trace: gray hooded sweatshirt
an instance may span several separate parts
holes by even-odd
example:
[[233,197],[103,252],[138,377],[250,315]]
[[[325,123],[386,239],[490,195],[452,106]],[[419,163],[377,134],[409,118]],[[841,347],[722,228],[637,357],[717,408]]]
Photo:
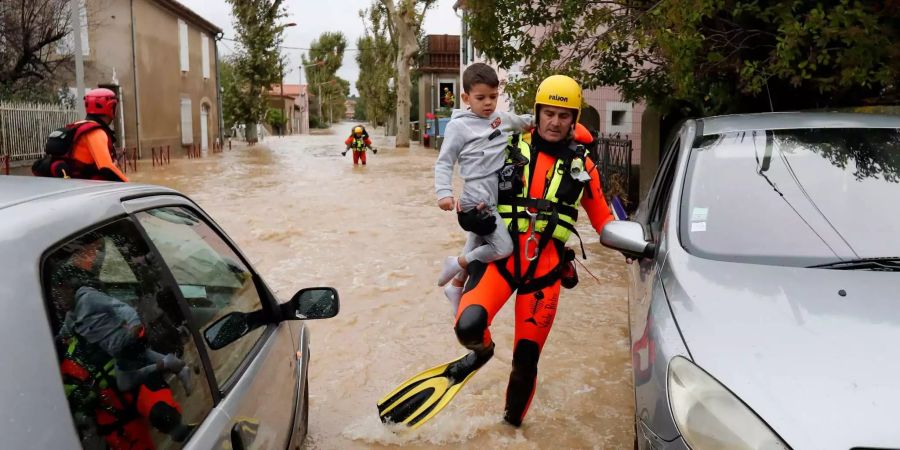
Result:
[[73,332],[83,337],[90,343],[97,344],[112,357],[119,358],[123,349],[135,340],[131,329],[141,325],[140,317],[134,308],[102,292],[90,287],[80,287],[75,294],[75,306],[73,310],[67,313],[63,327],[63,336],[68,335]]
[[438,158],[435,164],[435,191],[438,199],[453,196],[452,178],[454,164],[458,163],[460,167],[460,175],[465,182],[460,199],[461,209],[468,210],[483,202],[493,209],[497,201],[497,173],[504,164],[508,137],[511,133],[524,131],[531,127],[533,116],[529,115],[519,116],[505,112],[495,112],[487,118],[483,118],[468,110],[454,110],[450,120],[445,129],[444,138]]

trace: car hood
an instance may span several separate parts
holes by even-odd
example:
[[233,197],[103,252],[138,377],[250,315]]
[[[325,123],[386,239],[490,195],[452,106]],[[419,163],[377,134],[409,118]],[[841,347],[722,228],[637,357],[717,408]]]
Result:
[[722,262],[697,258],[679,251],[672,251],[663,274],[663,281],[673,312],[694,362],[730,389],[771,426],[794,449],[900,448],[900,428],[898,424],[900,397],[900,273],[796,268]]

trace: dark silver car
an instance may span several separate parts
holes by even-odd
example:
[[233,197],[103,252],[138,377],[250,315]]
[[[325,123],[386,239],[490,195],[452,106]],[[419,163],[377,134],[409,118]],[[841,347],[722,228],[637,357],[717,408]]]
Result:
[[0,378],[2,448],[20,449],[125,448],[297,448],[307,435],[309,333],[302,320],[334,317],[339,307],[337,292],[331,288],[303,288],[291,301],[281,304],[223,231],[193,201],[171,189],[145,185],[2,176],[0,184],[0,290],[5,311],[0,316]]
[[601,242],[637,260],[630,267],[629,313],[634,374],[637,443],[641,449],[900,449],[900,351],[900,136],[900,117],[833,113],[774,113],[716,117],[687,121],[667,147],[651,189],[632,221],[615,221],[603,230]]

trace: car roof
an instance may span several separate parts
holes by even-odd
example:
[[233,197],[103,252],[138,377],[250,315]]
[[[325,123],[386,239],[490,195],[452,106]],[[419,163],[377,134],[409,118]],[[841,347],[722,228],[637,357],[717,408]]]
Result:
[[[12,419],[0,427],[5,442],[12,442],[11,448],[68,448],[79,439],[70,423],[71,416],[65,404],[65,395],[59,376],[59,365],[54,348],[54,336],[48,320],[41,281],[42,259],[46,251],[74,235],[127,212],[123,204],[124,199],[156,195],[171,196],[177,192],[163,187],[137,184],[45,178],[28,176],[0,176],[0,287],[0,296],[6,308],[0,318],[0,342],[8,343],[0,359],[4,383],[0,383],[0,403]],[[52,424],[52,434],[34,424]]]
[[826,128],[900,128],[900,116],[860,113],[828,112],[775,112],[771,113],[743,114],[719,116],[700,119],[702,130],[701,134],[705,136],[739,131]]
[[151,193],[168,194],[178,194],[174,190],[158,186],[133,183],[106,182],[26,176],[1,176],[0,181],[0,210],[8,209],[20,205],[47,200],[71,197],[90,196],[94,198],[108,196],[122,198],[127,196]]

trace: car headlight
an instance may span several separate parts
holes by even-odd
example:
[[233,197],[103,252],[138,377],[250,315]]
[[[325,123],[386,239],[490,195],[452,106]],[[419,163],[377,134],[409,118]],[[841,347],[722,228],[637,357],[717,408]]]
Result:
[[761,419],[740,400],[717,381],[693,363],[682,357],[675,357],[670,362],[668,372],[668,392],[671,410],[677,426],[687,444],[694,450],[716,450],[720,449],[737,450],[780,450],[789,448]]

